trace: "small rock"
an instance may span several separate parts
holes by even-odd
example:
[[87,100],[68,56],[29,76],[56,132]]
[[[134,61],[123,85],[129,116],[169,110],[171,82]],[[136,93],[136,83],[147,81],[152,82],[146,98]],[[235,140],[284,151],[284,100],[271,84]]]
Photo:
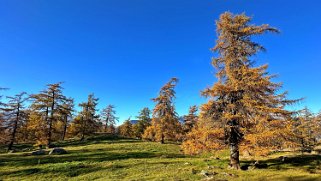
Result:
[[210,159],[215,160],[220,160],[220,158],[219,157],[211,156]]
[[67,151],[62,148],[55,148],[49,152],[49,155],[56,155],[67,154]]
[[239,177],[237,175],[233,174],[227,174],[231,177]]
[[43,150],[37,150],[39,151],[35,151],[31,153],[32,155],[36,156],[40,155],[44,155],[47,153]]
[[234,174],[230,174],[225,172],[221,174],[224,174],[222,175],[233,177],[238,177],[238,176]]
[[185,165],[193,165],[191,163],[187,162],[185,163],[183,164]]
[[220,167],[216,166],[208,165],[208,169],[223,169]]
[[205,170],[202,170],[200,174],[200,175],[204,176],[208,178],[212,178],[212,176],[219,174],[215,172],[209,172]]
[[208,171],[204,170],[202,170],[200,174],[204,176],[208,177],[209,175]]

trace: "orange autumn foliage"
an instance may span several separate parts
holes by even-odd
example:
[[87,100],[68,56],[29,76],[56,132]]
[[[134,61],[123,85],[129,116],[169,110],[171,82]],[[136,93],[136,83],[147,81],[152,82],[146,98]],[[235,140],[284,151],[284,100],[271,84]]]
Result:
[[207,103],[201,106],[201,119],[212,126],[206,127],[199,126],[191,132],[183,144],[183,148],[187,153],[193,151],[197,153],[201,149],[205,150],[207,149],[211,150],[220,149],[224,146],[229,146],[230,150],[230,167],[236,169],[240,169],[239,152],[242,145],[251,146],[251,150],[261,150],[284,146],[284,142],[277,140],[287,137],[282,134],[287,132],[287,120],[290,120],[293,112],[286,110],[285,106],[296,102],[296,100],[288,100],[286,97],[287,93],[278,93],[283,84],[271,82],[274,76],[267,73],[267,65],[254,67],[255,63],[251,58],[261,51],[266,50],[260,44],[252,41],[253,36],[260,35],[269,32],[278,32],[278,30],[266,24],[257,26],[250,23],[251,18],[243,14],[236,15],[226,12],[221,15],[219,20],[216,22],[217,28],[218,39],[215,46],[212,50],[218,53],[218,57],[213,58],[212,64],[216,69],[216,76],[218,80],[214,85],[202,92],[202,95],[210,99]]

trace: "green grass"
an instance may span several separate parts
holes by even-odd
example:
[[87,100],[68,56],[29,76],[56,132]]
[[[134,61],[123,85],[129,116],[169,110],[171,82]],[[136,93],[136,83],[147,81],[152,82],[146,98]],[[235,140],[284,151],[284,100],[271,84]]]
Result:
[[[226,170],[228,163],[228,155],[226,151],[216,155],[221,159],[210,158],[210,156],[186,156],[181,153],[179,145],[173,144],[166,144],[162,145],[158,143],[145,142],[137,140],[112,138],[108,137],[97,137],[84,141],[86,142],[73,141],[57,143],[57,146],[63,147],[69,152],[65,155],[45,156],[32,156],[27,152],[20,152],[8,154],[4,153],[0,155],[0,180],[96,180],[200,180],[204,179],[213,180],[283,180],[287,181],[294,180],[321,180],[321,156],[315,155],[293,155],[284,163],[278,160],[279,154],[273,155],[267,158],[260,158],[260,163],[264,163],[268,164],[268,168],[245,171]],[[203,169],[210,173],[216,173],[208,178],[200,174]],[[242,159],[242,165],[251,163],[253,161]],[[25,146],[20,146],[19,149],[23,150]]]

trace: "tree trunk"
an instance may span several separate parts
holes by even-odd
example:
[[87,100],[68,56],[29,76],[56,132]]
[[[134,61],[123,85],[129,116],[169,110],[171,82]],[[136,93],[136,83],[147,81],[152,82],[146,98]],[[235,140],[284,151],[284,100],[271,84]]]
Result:
[[8,146],[8,151],[12,150],[13,145],[15,140],[15,138],[17,127],[17,121],[15,121],[15,123],[11,137],[10,142]]
[[161,137],[161,144],[164,144],[165,143],[164,138],[164,134],[162,134]]
[[54,117],[54,113],[55,101],[55,92],[53,92],[52,95],[52,99],[51,110],[50,119],[49,126],[47,141],[47,146],[49,149],[52,145],[51,144],[52,128],[53,121]]
[[47,147],[50,148],[51,146],[51,142],[52,128],[52,121],[50,117],[49,128],[47,134]]
[[63,137],[61,138],[63,142],[64,140],[66,135],[67,127],[67,122],[68,116],[65,116],[64,124],[64,128],[62,136]]
[[85,137],[85,136],[86,135],[82,134],[80,141],[84,141]]
[[303,155],[304,154],[305,146],[304,138],[301,138],[301,154]]
[[85,121],[82,115],[81,120],[82,125],[81,132],[81,137],[80,141],[83,141],[85,137]]
[[[48,121],[49,113],[49,108],[47,105],[46,109],[46,113],[45,118],[46,124],[50,124],[50,121]],[[48,139],[49,131],[49,129],[52,129],[50,128],[49,127],[47,131],[46,129],[47,133],[47,136],[46,134],[47,138],[47,145],[51,144],[50,143],[50,139]]]
[[231,120],[233,121],[229,122],[230,130],[229,138],[230,150],[230,162],[229,167],[232,169],[240,170],[239,151],[239,145],[240,141],[242,138],[241,134],[239,131],[239,125],[237,120]]
[[239,153],[239,145],[237,144],[232,144],[231,142],[230,147],[230,168],[238,170],[240,169]]
[[8,146],[8,151],[11,151],[15,140],[15,138],[17,127],[17,119],[14,124],[14,126],[10,141],[9,145]]
[[14,124],[13,131],[11,137],[10,142],[8,146],[8,151],[11,151],[15,140],[16,131],[17,131],[18,124],[20,113],[20,106],[18,103],[18,107],[16,117]]
[[108,116],[106,120],[104,121],[106,121],[105,124],[105,131],[104,129],[105,133],[107,133],[108,127],[109,117],[109,113]]

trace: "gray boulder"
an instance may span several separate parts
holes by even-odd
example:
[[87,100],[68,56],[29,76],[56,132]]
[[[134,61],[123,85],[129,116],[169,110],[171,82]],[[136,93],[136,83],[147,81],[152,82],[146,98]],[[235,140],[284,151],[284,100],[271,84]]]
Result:
[[35,151],[31,153],[32,155],[36,156],[40,155],[44,155],[47,153],[43,150],[37,150],[39,151]]
[[49,155],[58,155],[67,154],[67,151],[62,148],[56,148],[52,149],[49,153]]

